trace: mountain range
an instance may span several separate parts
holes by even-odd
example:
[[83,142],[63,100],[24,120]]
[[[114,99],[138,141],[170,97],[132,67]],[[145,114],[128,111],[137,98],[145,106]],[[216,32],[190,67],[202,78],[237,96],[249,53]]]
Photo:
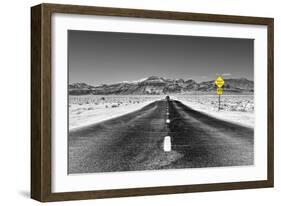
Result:
[[[213,80],[199,83],[191,79],[187,80],[181,79],[169,79],[161,77],[155,76],[151,76],[138,81],[128,82],[123,82],[111,84],[103,84],[98,86],[94,86],[84,83],[73,83],[68,85],[68,91],[70,95],[84,95],[88,94],[101,95],[147,95],[151,94],[155,95],[164,94],[174,94],[201,93],[213,93],[217,90]],[[224,92],[229,94],[254,93],[254,82],[245,78],[240,78],[234,79],[224,79],[225,82],[223,88]]]

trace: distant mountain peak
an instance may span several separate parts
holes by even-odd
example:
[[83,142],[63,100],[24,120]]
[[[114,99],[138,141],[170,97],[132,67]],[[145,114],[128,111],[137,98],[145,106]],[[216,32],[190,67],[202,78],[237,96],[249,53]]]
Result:
[[160,77],[154,75],[152,76],[147,77],[147,81],[148,80],[160,79]]
[[146,78],[142,78],[137,80],[131,81],[134,83],[142,82],[147,80],[148,78],[149,77],[144,77]]
[[148,79],[148,77],[144,77],[146,78],[142,78],[137,80],[127,81],[123,81],[119,83],[129,83],[127,84],[132,83],[137,83],[142,82]]
[[164,78],[156,76],[150,76],[146,78],[146,81],[153,80],[164,80]]

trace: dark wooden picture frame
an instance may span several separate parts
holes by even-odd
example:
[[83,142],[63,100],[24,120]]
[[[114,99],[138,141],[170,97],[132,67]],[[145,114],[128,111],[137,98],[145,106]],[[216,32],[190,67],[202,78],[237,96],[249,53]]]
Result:
[[[274,146],[273,142],[274,128],[274,118],[273,55],[274,20],[271,18],[249,17],[192,13],[127,9],[84,6],[49,4],[41,4],[31,8],[31,198],[44,202],[53,201],[74,200],[98,198],[121,197],[129,196],[152,195],[212,191],[258,188],[273,187],[274,181]],[[52,96],[51,91],[51,16],[55,13],[61,13],[85,15],[93,15],[146,18],[177,20],[189,21],[214,22],[247,24],[267,26],[267,38],[268,48],[267,52],[268,96],[268,111],[267,140],[268,144],[267,151],[267,180],[224,183],[207,184],[153,187],[145,188],[123,189],[88,191],[57,193],[53,193],[51,189],[51,178],[52,180],[51,163],[51,123],[52,119],[51,110],[51,100]]]

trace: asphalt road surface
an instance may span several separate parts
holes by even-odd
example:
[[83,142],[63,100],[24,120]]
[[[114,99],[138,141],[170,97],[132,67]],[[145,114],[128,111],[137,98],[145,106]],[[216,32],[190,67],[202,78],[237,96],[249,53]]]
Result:
[[[123,116],[88,126],[69,132],[68,151],[69,162],[68,163],[68,171],[70,174],[81,173],[150,170],[209,167],[253,165],[254,161],[254,132],[252,128],[245,127],[225,121],[220,120],[194,110],[178,101],[170,100],[162,100],[151,103],[139,110]],[[171,151],[164,151],[164,137],[170,136]]]

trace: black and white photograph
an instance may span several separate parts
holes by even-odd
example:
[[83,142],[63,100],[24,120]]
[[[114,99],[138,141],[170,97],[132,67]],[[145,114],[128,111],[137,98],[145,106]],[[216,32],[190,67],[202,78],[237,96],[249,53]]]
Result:
[[68,30],[68,174],[141,171],[152,170],[184,169],[222,167],[240,167],[254,165],[254,132],[255,116],[254,93],[254,39],[210,37],[157,34],[106,32],[96,31]]

